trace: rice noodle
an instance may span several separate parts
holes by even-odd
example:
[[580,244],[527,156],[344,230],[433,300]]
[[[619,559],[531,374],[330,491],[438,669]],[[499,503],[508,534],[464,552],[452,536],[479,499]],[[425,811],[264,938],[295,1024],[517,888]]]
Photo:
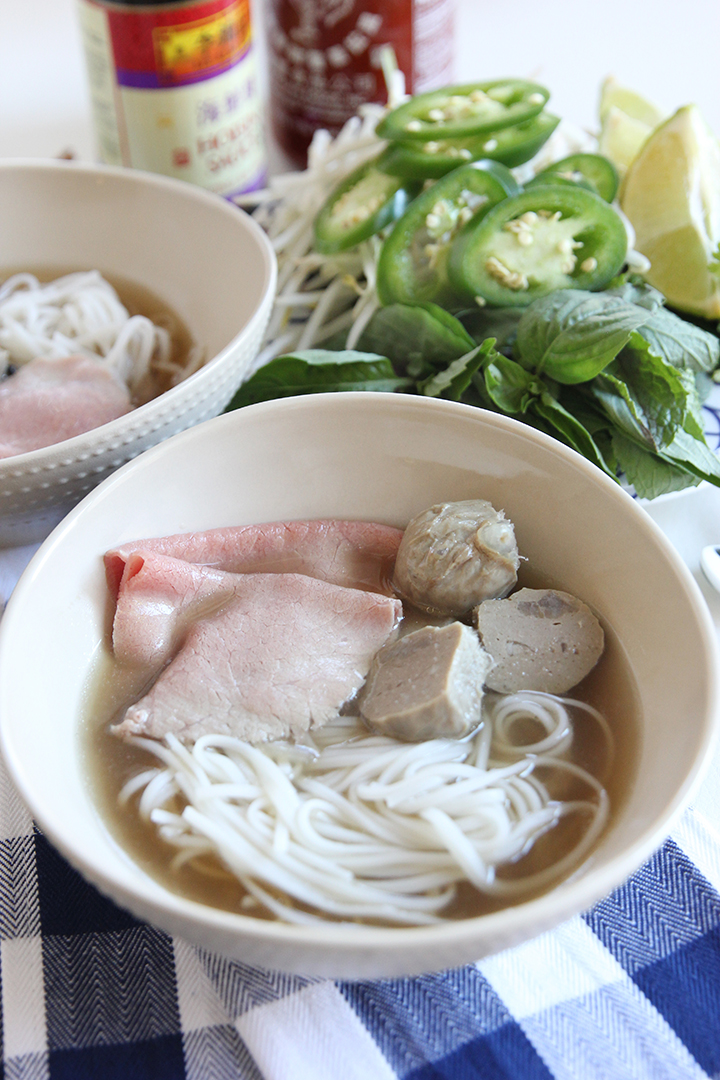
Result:
[[203,360],[197,349],[190,351],[187,366],[182,368],[171,360],[172,338],[167,328],[156,324],[143,315],[130,315],[113,288],[97,270],[67,274],[43,285],[33,274],[19,273],[7,279],[0,288],[0,374],[12,367],[17,368],[36,358],[59,359],[72,355],[81,355],[100,361],[135,393],[151,372],[170,371],[173,384],[194,371]]
[[[120,794],[121,803],[138,797],[138,811],[177,852],[175,867],[192,860],[198,869],[210,869],[203,857],[214,854],[266,911],[283,921],[308,924],[328,915],[340,920],[359,919],[410,925],[438,923],[462,880],[489,896],[514,898],[549,885],[581,862],[605,827],[609,800],[599,780],[568,758],[576,723],[597,723],[606,747],[606,768],[612,755],[612,737],[603,716],[586,704],[532,691],[503,697],[488,693],[480,727],[464,740],[437,739],[413,745],[368,732],[356,718],[340,717],[309,735],[302,744],[279,742],[254,746],[230,736],[204,736],[188,747],[169,734],[163,743],[137,736],[129,741],[160,759],[162,768],[145,769],[128,781]],[[571,814],[586,824],[580,840],[553,865],[524,876],[504,876],[497,871],[526,855],[537,839]],[[512,735],[530,718],[546,733],[532,745],[519,745]],[[555,792],[570,782],[573,794],[562,801]]]

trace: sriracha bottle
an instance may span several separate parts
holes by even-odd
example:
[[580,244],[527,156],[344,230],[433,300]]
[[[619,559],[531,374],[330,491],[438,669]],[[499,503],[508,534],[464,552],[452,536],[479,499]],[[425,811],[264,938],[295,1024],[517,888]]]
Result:
[[270,67],[270,108],[273,133],[281,149],[298,164],[305,165],[307,147],[316,129],[325,128],[335,135],[364,102],[386,102],[387,93],[381,65],[383,47],[390,46],[404,75],[407,93],[420,93],[452,82],[453,38],[453,0],[270,0],[268,11],[268,44]]

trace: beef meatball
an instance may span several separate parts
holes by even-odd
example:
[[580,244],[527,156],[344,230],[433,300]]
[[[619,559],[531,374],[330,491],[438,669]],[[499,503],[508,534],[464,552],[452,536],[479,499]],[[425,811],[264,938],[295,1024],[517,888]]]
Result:
[[523,588],[507,599],[486,602],[479,606],[475,614],[475,620],[482,643],[493,659],[494,665],[486,681],[488,688],[504,693],[530,690],[558,694],[567,692],[585,677],[599,660],[604,648],[604,633],[599,621],[585,603],[570,594],[552,589],[539,590]]
[[480,724],[484,682],[492,660],[482,647],[475,631],[456,621],[442,627],[426,626],[382,647],[375,657],[361,698],[360,713],[369,726],[381,733],[404,741],[415,742],[444,738],[462,738]]

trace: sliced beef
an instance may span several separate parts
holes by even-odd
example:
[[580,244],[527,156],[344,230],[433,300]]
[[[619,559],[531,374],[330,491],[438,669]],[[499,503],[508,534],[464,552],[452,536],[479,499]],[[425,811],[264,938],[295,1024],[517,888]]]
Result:
[[491,661],[472,629],[456,621],[442,627],[427,626],[384,646],[374,659],[360,703],[360,713],[367,723],[379,732],[411,743],[440,738],[461,738],[480,723],[483,686]]
[[113,653],[120,663],[157,671],[177,652],[192,621],[219,608],[233,596],[237,580],[236,575],[161,555],[156,552],[139,550],[132,553],[127,559],[119,587],[113,623]]
[[129,390],[99,362],[79,355],[55,360],[36,358],[0,383],[0,458],[5,458],[57,443],[104,424],[127,413],[131,408]]
[[523,588],[507,599],[485,601],[475,611],[476,624],[482,643],[493,659],[494,665],[486,680],[487,687],[503,693],[512,693],[522,690],[534,690],[557,694],[565,693],[582,680],[596,664],[604,649],[604,636],[601,624],[586,604],[570,594],[555,590],[538,590]]
[[519,557],[512,523],[486,500],[468,500],[458,502],[437,504],[418,515],[407,526],[397,555],[393,583],[399,595],[421,608],[459,618],[467,617],[476,605],[486,599],[506,596],[516,583]]
[[153,551],[192,563],[203,564],[232,573],[300,573],[333,583],[391,595],[390,582],[395,558],[402,536],[401,530],[379,524],[357,521],[313,520],[281,522],[216,529],[128,543],[108,552],[105,557],[106,575],[111,595],[116,598],[127,558],[134,550]]
[[329,721],[362,686],[375,654],[395,632],[403,610],[400,601],[361,590],[349,589],[299,574],[250,574],[238,576],[233,597],[219,613],[193,623],[179,652],[145,696],[127,710],[115,732],[122,736],[141,734],[159,738],[170,732],[190,742],[207,733],[228,734],[253,742],[289,737]]

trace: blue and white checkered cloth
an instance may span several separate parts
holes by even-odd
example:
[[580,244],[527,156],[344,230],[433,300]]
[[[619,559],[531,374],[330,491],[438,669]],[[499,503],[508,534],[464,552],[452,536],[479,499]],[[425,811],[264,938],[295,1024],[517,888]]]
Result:
[[[353,983],[308,979],[254,968],[203,951],[134,919],[85,883],[40,834],[0,767],[0,994],[2,1009],[2,1076],[16,1080],[696,1080],[720,1077],[720,757],[716,758],[696,801],[658,852],[625,885],[588,912],[519,947],[461,968],[414,978]],[[706,487],[649,509],[696,574],[720,631],[720,598],[700,578],[699,553],[703,544],[720,543],[720,491]],[[31,550],[0,553],[0,610]],[[706,410],[713,447],[720,446],[720,409]]]
[[720,838],[699,813],[690,809],[665,845],[628,883],[590,911],[524,945],[465,967],[415,978],[353,983],[312,980],[253,968],[198,949],[139,922],[107,900],[70,868],[37,830],[4,774],[0,779],[0,964],[4,1076],[18,1080],[433,1080],[688,1080],[720,1076]]

